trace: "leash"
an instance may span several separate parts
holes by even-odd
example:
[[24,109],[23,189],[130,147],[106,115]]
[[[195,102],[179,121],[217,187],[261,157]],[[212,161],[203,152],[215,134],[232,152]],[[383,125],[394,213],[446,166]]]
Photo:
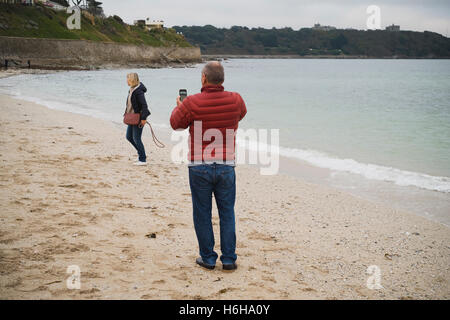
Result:
[[160,141],[158,139],[155,134],[153,129],[150,123],[148,121],[146,122],[149,126],[151,131],[153,142],[154,140],[155,145],[159,148],[165,148],[165,145]]

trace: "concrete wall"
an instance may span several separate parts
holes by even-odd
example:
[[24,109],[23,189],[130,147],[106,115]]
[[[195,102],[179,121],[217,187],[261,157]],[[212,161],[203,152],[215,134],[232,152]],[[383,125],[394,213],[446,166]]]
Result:
[[183,64],[201,62],[201,53],[199,48],[161,47],[153,47],[149,46],[78,40],[46,39],[34,38],[10,37],[0,37],[0,63],[3,64],[5,59],[21,60],[25,65],[28,59],[33,67],[64,68],[84,68],[113,67],[126,67],[130,66],[141,67],[155,67],[176,64]]

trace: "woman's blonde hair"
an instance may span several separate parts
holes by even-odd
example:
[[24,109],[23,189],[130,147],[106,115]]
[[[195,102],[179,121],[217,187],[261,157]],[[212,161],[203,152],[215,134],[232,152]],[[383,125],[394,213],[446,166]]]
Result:
[[127,74],[127,79],[130,79],[131,85],[133,87],[137,86],[139,83],[139,77],[137,73],[131,73]]

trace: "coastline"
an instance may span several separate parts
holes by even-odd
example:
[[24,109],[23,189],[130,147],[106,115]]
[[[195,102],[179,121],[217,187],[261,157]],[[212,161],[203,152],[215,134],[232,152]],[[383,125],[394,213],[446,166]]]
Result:
[[[224,274],[220,269],[208,272],[196,267],[197,245],[192,223],[191,203],[186,166],[170,163],[170,149],[155,149],[148,131],[143,136],[150,164],[137,173],[131,165],[135,154],[124,137],[124,130],[109,122],[77,114],[49,109],[44,106],[0,94],[1,122],[1,179],[0,192],[2,204],[0,239],[0,299],[47,299],[344,299],[450,299],[450,233],[447,227],[410,213],[367,201],[335,189],[310,183],[287,175],[261,176],[256,168],[249,166],[237,166],[238,194],[236,203],[238,271]],[[82,289],[73,291],[66,288],[66,270],[69,265],[80,265]],[[367,289],[367,268],[373,265],[380,266],[382,290]],[[213,218],[217,249],[219,245],[217,209],[213,209]],[[13,106],[17,113],[7,112]]]
[[383,56],[375,56],[353,55],[303,55],[305,56],[297,55],[266,55],[226,54],[202,54],[203,61],[216,60],[239,59],[340,59],[377,59],[390,60],[388,59],[397,60],[403,59],[410,60],[431,60],[450,59],[450,57],[441,57],[431,58],[425,57]]

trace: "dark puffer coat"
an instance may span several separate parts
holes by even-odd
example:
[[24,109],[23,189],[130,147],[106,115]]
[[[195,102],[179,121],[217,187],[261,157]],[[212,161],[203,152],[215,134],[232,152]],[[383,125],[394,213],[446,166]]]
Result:
[[[140,120],[146,120],[149,115],[151,114],[148,108],[148,106],[145,98],[145,94],[147,91],[147,89],[143,83],[141,82],[138,86],[133,92],[131,97],[131,101],[133,109],[135,113],[139,113],[141,114],[140,118],[142,119]],[[128,101],[128,96],[127,95],[126,106]]]

